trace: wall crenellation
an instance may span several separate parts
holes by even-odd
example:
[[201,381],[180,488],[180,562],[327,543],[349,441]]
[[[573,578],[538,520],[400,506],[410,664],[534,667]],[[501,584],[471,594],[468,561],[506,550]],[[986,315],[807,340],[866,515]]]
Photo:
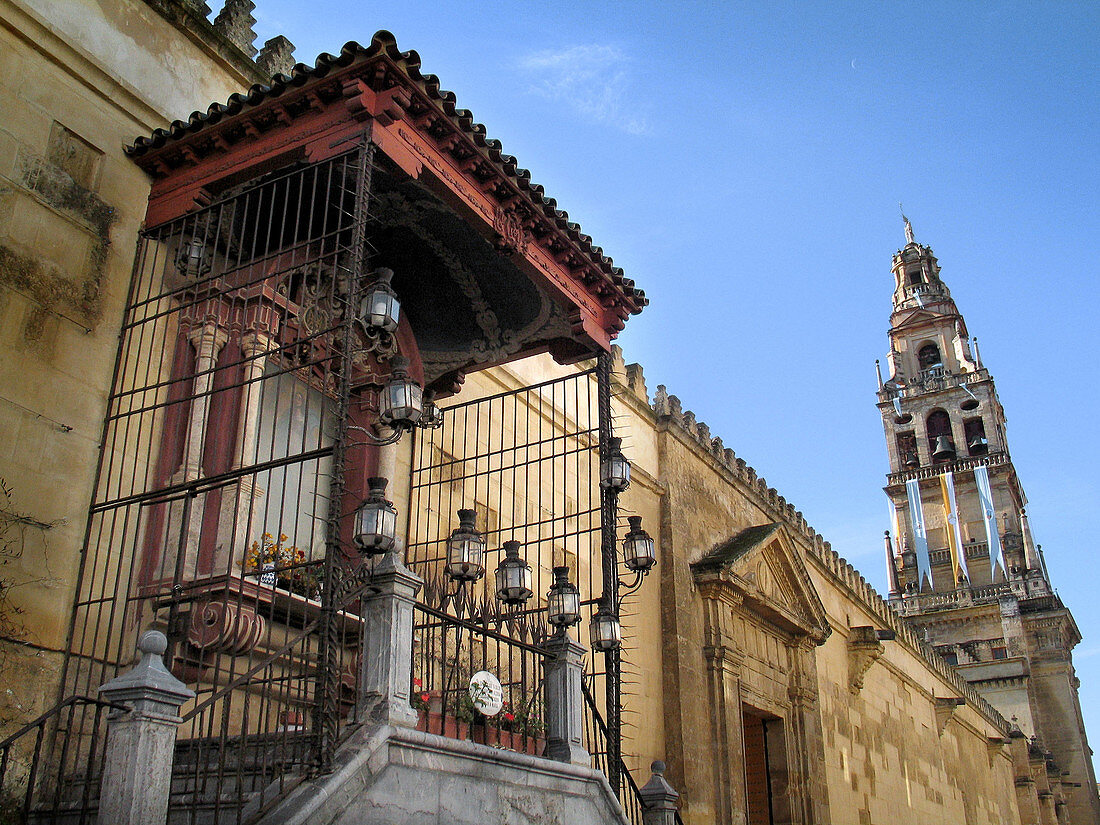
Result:
[[743,481],[758,505],[807,541],[811,556],[849,590],[862,606],[880,620],[884,629],[894,630],[897,639],[922,656],[933,670],[1007,735],[1010,725],[990,704],[903,621],[857,569],[832,548],[830,542],[814,530],[801,513],[730,449],[724,447],[720,437],[712,437],[709,426],[696,420],[694,412],[684,411],[678,396],[668,394],[665,385],[658,385],[651,408],[658,417],[669,419],[739,480]]

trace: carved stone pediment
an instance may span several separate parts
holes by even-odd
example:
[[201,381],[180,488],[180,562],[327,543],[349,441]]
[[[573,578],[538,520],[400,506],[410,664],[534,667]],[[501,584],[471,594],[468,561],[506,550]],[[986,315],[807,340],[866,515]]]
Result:
[[823,643],[831,631],[824,607],[807,574],[803,563],[783,526],[779,522],[747,528],[719,544],[691,565],[695,581],[705,596],[741,605],[742,611],[756,614],[796,637],[808,637],[818,644]]
[[[911,310],[902,318],[896,321],[893,325],[895,331],[906,329],[912,327],[918,327],[930,323],[939,321],[943,319],[943,313],[934,312],[927,309],[922,308]],[[937,299],[929,295],[928,300],[933,301]]]

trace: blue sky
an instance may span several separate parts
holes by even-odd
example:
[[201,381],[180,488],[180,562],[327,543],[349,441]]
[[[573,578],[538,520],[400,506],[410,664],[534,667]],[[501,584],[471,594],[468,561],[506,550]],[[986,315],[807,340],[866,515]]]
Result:
[[905,242],[897,202],[903,201],[919,241],[931,245],[1006,407],[1011,453],[1030,501],[1029,516],[1056,585],[1086,638],[1074,653],[1091,745],[1100,751],[1100,582],[1092,549],[1100,489],[1096,438],[1098,325],[1093,318],[1100,295],[1089,250],[1100,240],[1100,94],[1100,3],[514,3],[392,4],[256,0],[259,41],[283,32],[304,62],[387,28],[456,96],[647,293],[653,304],[620,337],[629,361],[643,362],[650,390],[663,383],[805,514],[810,522],[884,593],[885,448],[875,400],[874,359],[885,357],[892,285],[890,254]]

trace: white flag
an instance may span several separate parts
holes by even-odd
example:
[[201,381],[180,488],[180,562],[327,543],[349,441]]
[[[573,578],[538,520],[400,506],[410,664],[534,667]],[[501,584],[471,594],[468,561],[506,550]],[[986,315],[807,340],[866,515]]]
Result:
[[913,541],[916,554],[918,577],[918,593],[923,586],[924,579],[927,574],[931,584],[931,576],[926,527],[921,502],[919,483],[918,479],[911,479],[906,482],[910,515],[913,533]]
[[999,530],[994,507],[990,483],[987,468],[984,464],[974,468],[975,479],[979,497],[987,537],[991,568],[991,577],[999,559],[1004,569],[1004,563],[1001,557],[1002,553],[999,537]]

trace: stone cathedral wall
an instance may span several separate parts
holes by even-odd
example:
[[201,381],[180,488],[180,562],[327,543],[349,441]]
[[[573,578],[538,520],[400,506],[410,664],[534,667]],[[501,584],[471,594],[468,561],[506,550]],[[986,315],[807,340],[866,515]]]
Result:
[[[135,249],[149,190],[149,178],[122,153],[131,139],[263,79],[253,64],[222,43],[185,34],[150,4],[136,0],[49,2],[41,0],[0,0],[0,275],[0,466],[4,597],[0,653],[5,689],[0,694],[0,734],[55,702],[61,651],[65,644],[111,378]],[[192,19],[181,3],[165,0],[161,10],[181,22]]]
[[[779,521],[786,529],[824,606],[833,633],[815,650],[820,742],[816,775],[809,780],[828,800],[818,810],[824,821],[842,823],[950,821],[988,824],[1019,822],[1007,722],[899,619],[859,573],[832,549],[784,498],[660,387],[650,405],[641,367],[619,362],[617,424],[624,422],[632,446],[631,459],[656,479],[660,493],[660,594],[647,594],[662,617],[661,670],[664,674],[663,709],[654,704],[636,708],[640,717],[661,713],[665,721],[665,753],[674,783],[686,790],[685,822],[724,821],[715,806],[720,796],[713,779],[714,749],[704,734],[712,709],[705,684],[702,607],[686,567],[715,545],[749,526]],[[850,687],[851,661],[848,642],[860,626],[893,631],[895,639],[882,642],[882,655],[869,667],[857,692]],[[745,682],[784,675],[784,657],[747,653]],[[949,713],[937,707],[936,698],[959,700]],[[638,648],[655,648],[655,643],[641,639]],[[632,489],[622,497],[630,507]],[[644,750],[638,743],[623,750]]]
[[[0,735],[51,705],[69,616],[126,291],[149,186],[146,176],[122,154],[124,142],[259,80],[252,65],[216,43],[180,33],[152,4],[133,0],[58,4],[37,0],[0,0],[0,228],[0,474],[12,561],[3,570],[17,582],[10,595],[20,627],[17,644],[1,643]],[[689,825],[721,821],[714,751],[705,736],[713,709],[706,685],[702,604],[688,566],[717,544],[747,527],[779,521],[825,608],[832,635],[813,651],[818,711],[809,779],[824,821],[837,823],[1018,822],[1013,764],[1005,748],[991,742],[1008,736],[1006,722],[898,619],[865,581],[808,525],[802,514],[660,387],[650,397],[641,368],[616,356],[616,428],[634,465],[634,483],[622,499],[623,513],[638,514],[658,542],[660,565],[624,609],[624,755],[635,776],[644,779],[651,759],[669,760],[669,778],[683,793]],[[769,689],[792,667],[774,635],[755,629],[746,659],[746,682],[781,704],[783,691]],[[515,388],[570,371],[542,357],[469,377],[469,393]],[[895,632],[853,693],[849,638],[858,626]],[[965,700],[948,715],[937,714],[936,698]],[[408,471],[408,443],[398,453],[396,477]],[[408,489],[395,484],[397,506],[408,507]],[[169,11],[183,4],[161,0]]]

